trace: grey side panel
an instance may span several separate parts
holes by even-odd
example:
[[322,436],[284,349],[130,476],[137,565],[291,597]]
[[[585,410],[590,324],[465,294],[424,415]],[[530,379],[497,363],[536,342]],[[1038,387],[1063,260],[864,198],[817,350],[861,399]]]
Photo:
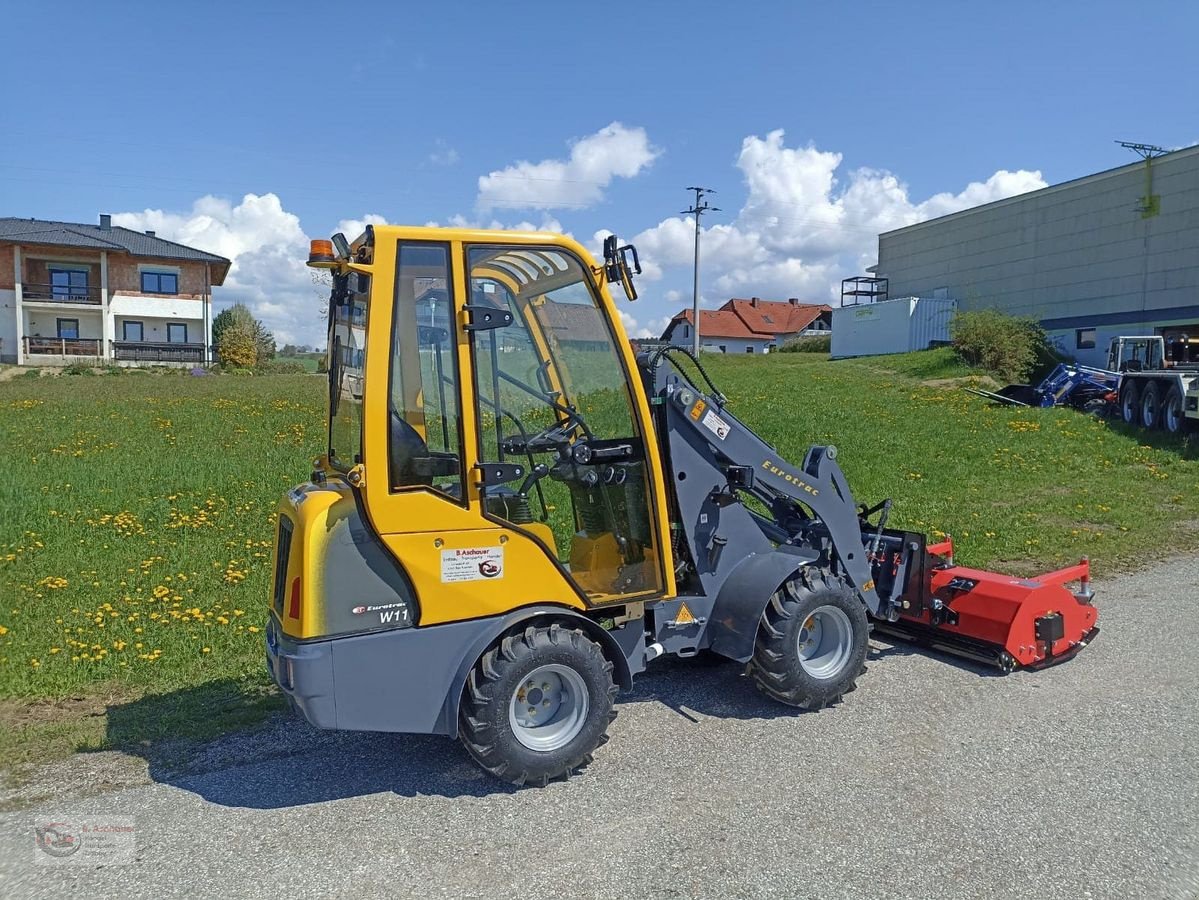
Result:
[[770,552],[743,559],[718,593],[709,627],[712,650],[731,659],[744,662],[752,656],[759,623],[767,602],[778,587],[800,568],[818,559],[815,552],[780,546]]
[[631,673],[645,669],[644,624],[639,619],[609,633],[590,620],[560,607],[542,606],[522,609],[506,616],[301,643],[282,637],[272,617],[267,629],[268,666],[277,685],[312,724],[322,728],[390,732],[456,734],[460,697],[471,667],[498,636],[526,621],[553,616],[583,630],[601,645],[614,663],[614,679],[625,689],[631,688]]
[[439,728],[444,701],[453,684],[465,652],[485,639],[495,626],[496,619],[483,619],[412,629],[405,629],[360,636],[344,637],[331,642],[336,703],[336,727],[340,729],[424,733],[457,733]]
[[416,619],[417,607],[415,593],[405,573],[367,525],[352,494],[346,496],[331,510],[323,567],[325,572],[337,574],[325,582],[321,606],[324,617],[321,633],[331,635],[381,629],[411,627]]

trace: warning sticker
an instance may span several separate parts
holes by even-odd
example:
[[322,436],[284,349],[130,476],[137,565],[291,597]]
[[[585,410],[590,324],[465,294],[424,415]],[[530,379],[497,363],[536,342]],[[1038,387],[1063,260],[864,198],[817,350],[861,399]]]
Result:
[[482,547],[441,550],[441,579],[442,583],[497,579],[503,577],[504,556],[502,547]]
[[696,619],[685,602],[680,605],[673,624],[681,626],[695,623]]
[[706,403],[702,400],[698,400],[692,408],[689,414],[693,420],[698,421],[706,408]]
[[714,411],[709,410],[703,419],[701,424],[713,433],[721,440],[725,440],[729,432],[730,427],[728,423],[717,415]]

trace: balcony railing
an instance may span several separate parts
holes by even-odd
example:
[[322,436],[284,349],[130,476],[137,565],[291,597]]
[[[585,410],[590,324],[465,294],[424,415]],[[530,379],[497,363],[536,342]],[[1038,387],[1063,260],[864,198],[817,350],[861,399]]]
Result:
[[35,337],[25,336],[24,341],[26,355],[90,356],[100,357],[102,341],[97,339]]
[[101,305],[101,292],[99,287],[85,286],[74,286],[22,283],[22,300],[97,305]]
[[205,345],[201,343],[117,341],[112,341],[111,345],[113,359],[148,362],[183,362],[204,363]]

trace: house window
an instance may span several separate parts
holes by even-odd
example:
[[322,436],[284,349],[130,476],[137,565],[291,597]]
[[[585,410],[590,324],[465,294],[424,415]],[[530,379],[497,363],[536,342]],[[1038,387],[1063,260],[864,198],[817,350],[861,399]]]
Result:
[[79,335],[79,324],[78,319],[72,318],[57,318],[57,337],[65,339],[78,339]]
[[79,269],[49,268],[52,298],[59,300],[87,299],[88,291],[88,271]]
[[718,345],[719,352],[723,353],[727,353],[726,346],[727,345]]
[[1094,349],[1096,346],[1096,328],[1084,328],[1076,330],[1076,349],[1082,350],[1085,349]]
[[167,341],[173,343],[187,343],[187,328],[186,323],[167,323]]
[[745,348],[747,353],[753,353],[754,349],[752,345]]
[[144,329],[143,322],[139,321],[125,321],[123,324],[123,340],[140,342],[144,340]]
[[689,327],[688,325],[684,325],[682,331],[683,329],[683,336],[684,338],[689,337]]
[[141,291],[145,293],[178,294],[178,276],[174,273],[145,271],[141,273]]

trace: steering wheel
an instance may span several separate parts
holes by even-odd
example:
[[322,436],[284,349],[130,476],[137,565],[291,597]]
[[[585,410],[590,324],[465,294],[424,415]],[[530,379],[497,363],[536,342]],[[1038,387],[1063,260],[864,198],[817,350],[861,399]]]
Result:
[[505,438],[503,442],[504,452],[513,455],[523,455],[534,453],[555,452],[572,443],[572,436],[577,428],[587,432],[586,426],[580,414],[573,407],[568,409],[565,417],[558,422],[532,435],[515,435]]

